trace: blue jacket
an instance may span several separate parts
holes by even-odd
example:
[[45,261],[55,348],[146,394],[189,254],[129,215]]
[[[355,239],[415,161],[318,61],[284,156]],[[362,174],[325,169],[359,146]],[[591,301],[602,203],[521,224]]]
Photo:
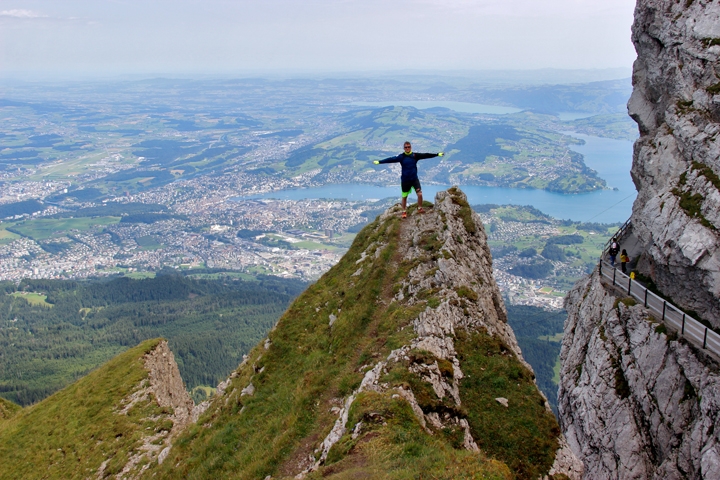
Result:
[[437,157],[438,153],[418,153],[414,152],[407,154],[404,152],[394,157],[390,157],[379,161],[380,164],[396,163],[400,163],[402,168],[401,180],[410,181],[417,179],[417,163],[419,160]]

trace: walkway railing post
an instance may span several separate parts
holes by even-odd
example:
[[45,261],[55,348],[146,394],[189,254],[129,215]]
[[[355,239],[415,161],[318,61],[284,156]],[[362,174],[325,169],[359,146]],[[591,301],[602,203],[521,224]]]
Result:
[[647,301],[648,295],[648,290],[649,289],[645,288],[644,305],[644,306],[646,309],[648,305]]
[[599,271],[601,277],[602,275],[602,259],[601,257],[599,264]]
[[708,329],[707,327],[705,328],[703,344],[703,349],[706,349],[707,341],[707,335]]
[[665,320],[666,307],[667,303],[664,299],[663,304],[662,317],[662,321],[666,321]]
[[631,294],[631,286],[632,278],[630,277],[628,277],[628,291],[627,293],[629,297]]
[[684,335],[685,323],[686,315],[687,314],[683,313],[682,322],[681,335]]
[[617,285],[616,284],[616,271],[618,270],[614,269],[613,270],[613,286]]

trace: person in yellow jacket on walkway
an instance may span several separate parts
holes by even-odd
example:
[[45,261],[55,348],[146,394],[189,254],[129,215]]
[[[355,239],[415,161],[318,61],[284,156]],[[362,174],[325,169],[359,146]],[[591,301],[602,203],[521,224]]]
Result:
[[625,249],[622,249],[621,255],[620,256],[621,268],[623,273],[627,273],[626,269],[626,265],[630,260]]

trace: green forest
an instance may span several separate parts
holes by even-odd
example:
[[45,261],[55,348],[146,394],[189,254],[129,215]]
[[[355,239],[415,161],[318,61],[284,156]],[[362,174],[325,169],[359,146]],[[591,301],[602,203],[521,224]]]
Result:
[[[189,278],[167,269],[156,277],[138,280],[125,277],[101,281],[25,280],[18,285],[0,281],[0,396],[23,406],[33,404],[80,378],[118,354],[150,338],[167,337],[188,390],[201,386],[215,386],[237,367],[246,353],[261,340],[294,298],[306,288],[305,282],[263,276],[251,281],[219,276],[217,280]],[[508,316],[525,358],[534,367],[538,385],[556,412],[557,385],[553,379],[560,348],[558,334],[562,333],[565,314],[548,312],[538,307],[508,305]]]
[[308,286],[304,282],[261,276],[255,282],[236,279],[199,280],[167,272],[153,278],[142,279],[118,278],[107,281],[25,280],[16,286],[13,282],[0,282],[0,351],[0,396],[24,406],[37,402],[81,377],[118,354],[149,338],[164,337],[168,340],[188,389],[201,385],[214,386],[236,368],[246,353],[261,340],[294,298]]
[[524,358],[532,366],[536,376],[536,382],[541,391],[545,394],[555,414],[557,415],[557,394],[558,386],[555,380],[555,369],[558,364],[561,344],[560,339],[567,314],[563,311],[557,312],[550,312],[538,307],[507,304],[508,322],[513,329]]

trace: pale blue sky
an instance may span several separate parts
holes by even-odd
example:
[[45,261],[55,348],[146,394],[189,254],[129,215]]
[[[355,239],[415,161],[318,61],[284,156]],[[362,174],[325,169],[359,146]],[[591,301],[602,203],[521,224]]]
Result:
[[577,69],[630,67],[636,55],[629,38],[634,2],[623,0],[232,0],[0,0],[0,76],[23,74],[73,74],[110,75],[132,73],[236,74],[291,71],[298,72],[340,72],[414,69],[443,71],[458,70],[557,68]]

